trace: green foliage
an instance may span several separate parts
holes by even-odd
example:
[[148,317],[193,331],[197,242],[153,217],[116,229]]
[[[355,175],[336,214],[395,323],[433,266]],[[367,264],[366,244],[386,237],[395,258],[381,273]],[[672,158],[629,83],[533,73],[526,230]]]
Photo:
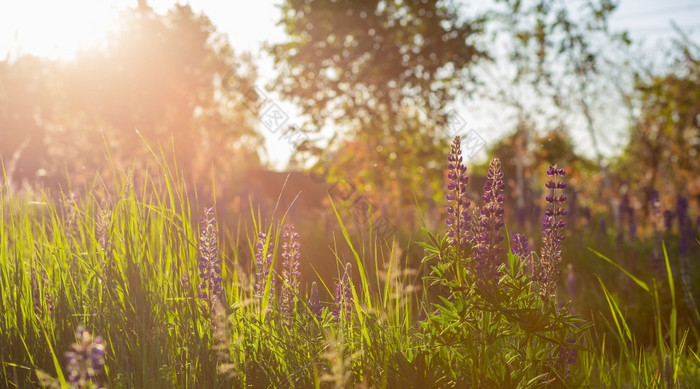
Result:
[[631,126],[629,142],[618,166],[621,175],[634,182],[646,192],[656,188],[663,194],[670,191],[676,194],[697,195],[700,175],[700,138],[698,134],[700,108],[700,47],[682,34],[668,55],[674,62],[667,70],[657,73],[635,75],[635,89],[633,97],[637,103],[635,107],[639,112]]
[[439,262],[432,266],[432,274],[424,279],[431,284],[440,286],[447,291],[447,296],[438,295],[440,301],[430,306],[427,320],[421,324],[425,332],[420,335],[425,344],[425,350],[438,350],[431,354],[436,362],[444,364],[450,381],[458,383],[458,387],[510,387],[522,388],[547,386],[560,387],[577,386],[586,378],[574,367],[575,355],[583,348],[582,337],[587,328],[584,322],[570,313],[567,306],[559,306],[555,300],[542,298],[539,292],[539,285],[526,274],[524,262],[509,253],[509,265],[500,265],[500,281],[484,282],[470,269],[468,257],[446,244],[445,238],[429,234],[430,244],[426,244],[427,262],[439,257]]
[[[498,282],[483,283],[471,269],[472,249],[455,250],[442,235],[426,232],[424,274],[409,271],[402,262],[396,242],[371,239],[359,239],[345,227],[338,208],[336,214],[343,238],[333,247],[341,270],[345,261],[338,246],[348,246],[355,272],[350,278],[353,300],[351,315],[334,316],[335,305],[326,301],[318,319],[304,303],[307,299],[303,286],[295,314],[286,319],[276,310],[277,301],[254,296],[252,285],[253,264],[240,260],[238,234],[220,229],[224,296],[211,312],[203,309],[198,296],[198,225],[192,221],[202,207],[188,203],[182,182],[163,163],[161,177],[134,184],[126,177],[113,181],[109,202],[88,196],[65,196],[57,202],[40,191],[9,192],[3,187],[0,214],[0,385],[10,387],[65,386],[68,375],[64,353],[75,340],[74,329],[81,324],[93,335],[103,337],[106,348],[105,371],[99,379],[110,388],[145,387],[351,387],[357,385],[394,388],[437,387],[686,387],[700,376],[697,347],[688,346],[688,330],[681,330],[673,312],[668,316],[656,314],[657,346],[648,349],[637,343],[633,325],[611,290],[603,284],[604,303],[610,307],[609,315],[600,312],[601,323],[589,323],[571,313],[570,305],[540,295],[540,285],[527,274],[527,264],[511,253],[503,258]],[[266,220],[253,211],[254,229],[245,233],[253,243],[258,232],[264,231],[277,249],[285,215]],[[637,283],[660,311],[658,286],[636,277]],[[674,288],[673,271],[667,258],[667,282]],[[611,348],[606,333],[616,333],[617,348]],[[423,280],[423,296],[417,295],[413,286]],[[270,273],[278,288],[284,286],[276,272]],[[388,245],[389,257],[382,257],[382,245]],[[318,280],[330,290],[331,280]]]

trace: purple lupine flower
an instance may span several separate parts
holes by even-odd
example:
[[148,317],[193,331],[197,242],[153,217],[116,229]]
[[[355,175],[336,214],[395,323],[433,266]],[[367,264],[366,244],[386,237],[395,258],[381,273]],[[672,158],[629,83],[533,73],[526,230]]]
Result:
[[676,205],[676,215],[678,218],[679,231],[682,231],[687,221],[691,221],[688,215],[688,200],[684,196],[678,195]]
[[96,385],[99,389],[99,375],[104,371],[104,358],[106,354],[106,348],[103,340],[100,336],[93,339],[89,332],[79,325],[76,332],[77,342],[71,345],[69,351],[64,354],[67,363],[68,377],[69,382],[74,386],[78,388],[87,388]]
[[200,280],[198,296],[205,301],[205,309],[207,313],[212,313],[216,299],[221,302],[222,292],[221,264],[220,262],[218,248],[218,234],[213,207],[204,210],[204,215],[200,221],[200,236],[199,249],[200,253],[199,262]]
[[527,238],[524,234],[514,233],[512,236],[512,250],[513,254],[517,256],[521,262],[525,262],[529,256],[531,252]]
[[347,263],[342,277],[336,286],[334,302],[335,306],[334,315],[339,320],[341,316],[346,319],[348,318],[352,310],[353,303],[352,284],[351,273],[352,275],[352,267],[350,263]]
[[688,200],[682,196],[678,196],[677,201],[676,214],[678,218],[679,233],[680,235],[678,241],[678,251],[680,256],[685,256],[688,252],[691,242],[696,239],[695,232],[692,225],[692,221],[688,213]]
[[311,312],[315,315],[318,320],[321,320],[322,314],[322,305],[320,300],[320,296],[318,290],[317,283],[314,281],[311,286],[310,297],[309,295],[308,305]]
[[558,360],[558,365],[564,367],[564,375],[566,379],[569,379],[571,375],[571,366],[576,362],[576,358],[577,354],[574,346],[576,343],[575,339],[572,337],[567,340],[565,345],[561,346],[557,354]]
[[558,266],[561,261],[561,242],[565,239],[561,231],[565,226],[565,222],[563,218],[567,214],[567,210],[562,207],[566,200],[566,196],[558,193],[567,186],[562,180],[566,170],[557,168],[556,164],[548,169],[547,174],[551,179],[545,185],[549,192],[546,197],[548,205],[545,211],[545,215],[542,224],[543,229],[542,233],[543,241],[540,259],[536,276],[543,286],[542,291],[545,296],[549,297],[554,295],[559,272]]
[[299,235],[294,229],[294,225],[286,225],[282,237],[283,242],[282,247],[282,254],[283,278],[286,285],[281,294],[281,311],[288,322],[294,312],[299,291],[299,279],[301,275],[299,270],[300,262],[300,251],[301,245],[299,241]]
[[673,219],[675,218],[675,214],[673,211],[669,210],[665,210],[663,213],[665,231],[670,234],[672,232],[673,224]]
[[[256,269],[256,273],[255,294],[260,297],[264,296],[265,291],[267,284],[268,277],[271,272],[274,243],[270,240],[266,246],[267,238],[267,234],[261,231],[258,235],[258,240],[255,247]],[[274,279],[270,286],[270,301],[273,301],[274,291]]]
[[624,226],[625,220],[628,216],[630,207],[629,193],[625,192],[620,201],[618,205],[617,215],[618,217],[618,227],[622,228]]
[[487,281],[493,279],[498,273],[497,269],[500,263],[499,255],[502,250],[499,243],[504,239],[501,230],[504,225],[504,213],[503,204],[505,200],[503,193],[505,186],[502,179],[503,177],[500,160],[495,157],[490,163],[484,188],[484,192],[482,199],[485,204],[480,210],[479,221],[479,230],[475,237],[477,245],[475,256],[475,268],[480,279]]
[[448,156],[448,174],[447,193],[446,198],[448,202],[446,223],[448,227],[447,233],[452,247],[462,247],[469,239],[468,233],[470,216],[468,210],[470,203],[467,197],[467,191],[466,186],[468,182],[468,178],[461,154],[461,144],[460,137],[456,136],[453,141],[450,152]]

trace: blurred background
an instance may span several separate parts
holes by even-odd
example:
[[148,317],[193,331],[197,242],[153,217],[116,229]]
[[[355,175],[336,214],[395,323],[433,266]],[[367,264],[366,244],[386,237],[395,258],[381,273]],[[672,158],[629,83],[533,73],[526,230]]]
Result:
[[[557,164],[568,171],[570,217],[562,289],[571,296],[595,294],[595,274],[605,274],[606,265],[593,258],[587,247],[610,254],[634,272],[663,280],[661,240],[667,244],[686,302],[684,320],[698,322],[700,189],[700,4],[693,1],[671,0],[663,2],[622,0],[360,1],[289,0],[264,2],[74,1],[0,3],[0,154],[10,192],[39,186],[54,193],[88,193],[121,170],[140,178],[162,161],[180,176],[202,208],[215,200],[222,224],[250,216],[250,205],[269,218],[278,202],[278,213],[292,205],[288,218],[303,234],[310,264],[322,270],[329,257],[346,255],[327,247],[337,223],[329,208],[329,197],[340,206],[349,226],[362,240],[375,233],[398,238],[383,247],[417,268],[422,253],[410,242],[421,238],[420,226],[443,233],[445,158],[452,137],[462,135],[474,199],[477,206],[489,158],[500,157],[506,177],[508,231],[523,232],[537,243],[543,206],[543,176],[548,165]],[[633,287],[622,278],[615,281],[630,293],[628,303],[634,309]],[[586,311],[584,297],[576,309]]]

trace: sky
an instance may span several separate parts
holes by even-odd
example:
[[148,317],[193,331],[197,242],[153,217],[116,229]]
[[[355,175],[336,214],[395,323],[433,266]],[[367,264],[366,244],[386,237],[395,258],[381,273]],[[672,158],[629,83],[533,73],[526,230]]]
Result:
[[[77,50],[98,44],[106,31],[115,27],[116,13],[121,8],[135,6],[135,1],[80,0],[46,1],[28,0],[18,1],[0,0],[0,58],[11,57],[25,53],[59,59],[69,59]],[[280,16],[279,6],[281,0],[228,1],[196,0],[184,1],[179,3],[189,3],[196,12],[204,12],[212,21],[219,31],[227,35],[235,51],[240,52],[247,51],[253,54],[259,70],[259,86],[263,87],[274,78],[275,73],[271,58],[261,48],[263,42],[277,43],[285,39],[284,31],[277,23]],[[673,36],[672,21],[684,29],[693,31],[692,39],[700,43],[700,3],[696,0],[669,0],[662,2],[651,0],[623,0],[609,22],[612,30],[627,30],[634,41],[645,40],[647,47],[652,47],[656,41]],[[457,101],[454,108],[469,129],[493,128],[493,112],[479,108],[474,102]],[[270,164],[273,168],[282,169],[293,152],[289,142],[261,127]],[[293,125],[300,122],[299,111],[291,104],[282,101],[272,92],[268,97],[278,104],[289,117],[288,124]],[[178,1],[166,0],[152,0],[148,2],[157,12],[164,12]],[[492,142],[504,134],[497,131],[481,131],[486,142]],[[586,135],[581,131],[572,134],[576,141],[586,142]]]

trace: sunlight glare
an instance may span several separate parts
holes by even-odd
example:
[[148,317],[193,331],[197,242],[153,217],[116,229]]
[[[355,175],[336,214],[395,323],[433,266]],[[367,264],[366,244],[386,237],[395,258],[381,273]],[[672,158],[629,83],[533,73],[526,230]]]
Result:
[[106,34],[115,28],[119,14],[119,7],[115,3],[102,0],[68,0],[60,2],[55,2],[31,0],[29,1],[17,1],[0,5],[0,48],[2,52],[7,52],[11,55],[30,54],[49,58],[66,60],[72,58],[78,51],[99,45],[104,39]]

